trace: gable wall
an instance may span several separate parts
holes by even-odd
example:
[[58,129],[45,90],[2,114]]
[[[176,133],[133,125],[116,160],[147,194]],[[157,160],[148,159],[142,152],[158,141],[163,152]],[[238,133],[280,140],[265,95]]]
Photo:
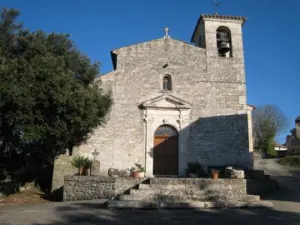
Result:
[[[90,154],[90,146],[93,145],[100,151],[101,173],[106,175],[108,167],[121,168],[131,168],[135,162],[145,163],[145,124],[143,120],[143,111],[137,108],[141,103],[162,94],[162,79],[165,74],[171,74],[173,90],[171,94],[192,104],[190,115],[191,125],[186,128],[191,130],[191,135],[188,144],[188,162],[197,159],[206,164],[220,164],[234,161],[241,161],[241,151],[245,151],[246,146],[242,141],[248,137],[243,117],[239,120],[240,116],[219,117],[223,115],[235,115],[245,112],[246,103],[243,67],[235,61],[218,61],[206,57],[205,50],[182,42],[167,38],[160,39],[120,49],[115,51],[118,61],[116,70],[110,74],[103,77],[103,85],[112,87],[114,104],[106,127],[97,129],[87,145],[80,147],[81,154]],[[232,130],[240,135],[229,133],[228,120]],[[233,144],[237,139],[241,140],[237,144]],[[162,68],[165,64],[169,64],[166,68]]]

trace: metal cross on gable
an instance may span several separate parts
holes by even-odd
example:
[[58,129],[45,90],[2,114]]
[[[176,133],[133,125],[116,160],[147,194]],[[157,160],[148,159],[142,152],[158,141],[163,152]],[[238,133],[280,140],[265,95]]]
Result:
[[164,30],[165,34],[165,37],[169,37],[169,34],[170,30],[167,26]]
[[97,152],[96,147],[92,153],[93,157],[94,155],[94,160],[96,160],[96,156],[99,155],[99,152]]

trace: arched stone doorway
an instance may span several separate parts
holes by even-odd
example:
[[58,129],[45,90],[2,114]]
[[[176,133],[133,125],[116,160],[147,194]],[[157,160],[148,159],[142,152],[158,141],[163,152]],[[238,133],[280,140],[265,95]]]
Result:
[[155,130],[154,137],[153,160],[153,175],[178,175],[179,160],[178,157],[178,134],[176,130],[172,126],[166,125],[162,125]]

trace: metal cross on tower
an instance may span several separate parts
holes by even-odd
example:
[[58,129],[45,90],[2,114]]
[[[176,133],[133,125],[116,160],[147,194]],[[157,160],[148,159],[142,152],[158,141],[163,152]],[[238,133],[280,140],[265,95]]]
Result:
[[215,9],[214,15],[215,15],[219,14],[217,12],[217,10],[220,4],[220,1],[216,0],[213,0]]
[[92,153],[93,157],[94,155],[94,160],[96,160],[96,156],[99,155],[99,152],[97,152],[96,147]]
[[165,32],[165,37],[169,37],[169,34],[170,30],[167,26],[164,30]]

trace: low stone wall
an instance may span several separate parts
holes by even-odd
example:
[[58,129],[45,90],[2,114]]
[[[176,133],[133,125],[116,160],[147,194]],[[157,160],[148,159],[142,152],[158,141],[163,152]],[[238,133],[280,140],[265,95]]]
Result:
[[64,177],[63,200],[66,201],[84,200],[99,199],[110,199],[122,193],[131,188],[137,184],[141,183],[145,179],[139,179],[130,177],[116,178],[112,177],[96,176],[73,176],[67,175]]
[[231,194],[238,195],[246,194],[246,179],[222,179],[214,180],[206,178],[175,178],[141,179],[137,179],[130,177],[119,178],[99,176],[65,176],[63,200],[66,201],[82,200],[99,199],[110,199],[122,194],[127,190],[130,189],[136,185],[142,183],[156,184],[166,186],[179,185],[177,184],[185,185],[189,189],[205,190],[209,192],[226,192],[230,191]]
[[19,183],[18,182],[10,181],[8,182],[0,182],[0,197],[15,193],[19,191],[20,187]]

